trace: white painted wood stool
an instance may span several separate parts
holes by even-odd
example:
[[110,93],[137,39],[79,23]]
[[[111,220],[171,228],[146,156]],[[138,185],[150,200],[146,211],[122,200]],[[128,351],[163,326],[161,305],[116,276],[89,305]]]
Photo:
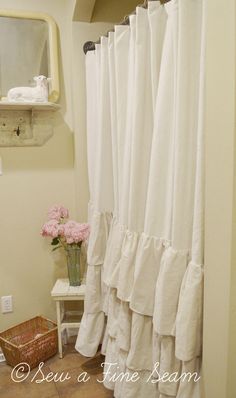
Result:
[[74,287],[69,285],[69,279],[58,279],[55,284],[51,292],[51,296],[56,303],[57,320],[58,334],[58,343],[59,357],[63,358],[62,336],[62,332],[66,329],[73,328],[79,328],[81,319],[83,311],[65,311],[64,302],[67,301],[83,301],[85,293],[85,285],[82,285]]

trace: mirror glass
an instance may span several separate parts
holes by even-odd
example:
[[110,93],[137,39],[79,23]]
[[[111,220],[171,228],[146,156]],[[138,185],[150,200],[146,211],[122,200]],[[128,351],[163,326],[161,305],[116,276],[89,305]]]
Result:
[[40,75],[50,76],[49,38],[48,25],[47,21],[32,19],[16,18],[0,16],[0,97],[4,97],[10,88],[22,86],[33,86],[34,84],[33,77]]

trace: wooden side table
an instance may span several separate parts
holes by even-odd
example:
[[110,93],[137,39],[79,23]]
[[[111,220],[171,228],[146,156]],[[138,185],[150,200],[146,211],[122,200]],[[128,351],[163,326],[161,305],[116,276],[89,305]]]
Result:
[[62,336],[62,332],[66,329],[72,328],[76,328],[80,326],[80,322],[83,311],[65,311],[64,302],[67,301],[83,301],[85,293],[85,285],[82,285],[74,287],[69,285],[69,279],[58,279],[55,284],[51,292],[51,296],[56,303],[57,322],[58,330],[58,341],[59,357],[61,358],[63,357]]

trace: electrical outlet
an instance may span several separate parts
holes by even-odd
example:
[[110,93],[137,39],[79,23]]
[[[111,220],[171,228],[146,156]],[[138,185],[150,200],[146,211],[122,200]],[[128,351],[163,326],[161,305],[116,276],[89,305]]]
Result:
[[1,299],[1,303],[2,313],[8,313],[13,311],[12,298],[11,294],[10,296],[2,296]]

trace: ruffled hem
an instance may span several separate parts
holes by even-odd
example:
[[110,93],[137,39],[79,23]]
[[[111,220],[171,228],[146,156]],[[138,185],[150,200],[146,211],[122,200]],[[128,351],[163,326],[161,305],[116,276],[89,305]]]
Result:
[[103,383],[106,388],[114,391],[114,398],[129,398],[138,397],[142,398],[147,396],[153,398],[166,398],[173,397],[180,398],[198,397],[200,386],[199,380],[201,373],[201,362],[200,358],[195,358],[191,361],[185,362],[178,361],[174,356],[174,340],[170,337],[164,337],[158,336],[162,347],[159,353],[162,358],[161,362],[156,362],[153,366],[152,370],[141,369],[133,369],[128,366],[128,359],[129,353],[121,349],[117,343],[116,339],[109,337],[108,341],[106,357],[104,363]]
[[80,354],[86,357],[93,357],[96,353],[103,336],[105,323],[105,316],[103,312],[101,312],[94,314],[86,314],[85,312],[82,318],[76,343],[75,348]]
[[[202,266],[189,260],[189,252],[185,250],[177,250],[173,248],[168,240],[149,236],[144,233],[140,235],[128,230],[115,219],[112,220],[109,238],[107,232],[109,215],[95,214],[97,237],[93,234],[93,247],[99,248],[103,236],[101,248],[106,246],[106,252],[105,256],[100,255],[100,260],[104,259],[104,264],[97,265],[98,254],[95,250],[90,252],[85,303],[85,311],[77,340],[76,349],[85,356],[94,356],[103,337],[102,351],[106,356],[106,362],[119,362],[123,369],[133,372],[137,371],[143,374],[148,374],[152,373],[156,363],[159,363],[161,373],[167,372],[179,374],[184,369],[184,364],[190,364],[198,363],[201,352],[202,330],[202,308],[203,274]],[[141,397],[145,396],[158,397],[186,397],[184,392],[179,393],[180,389],[190,391],[190,386],[183,387],[182,384],[159,382],[157,388],[154,383],[150,383],[151,387],[143,382],[139,385],[141,389],[145,387],[145,391],[139,396],[138,389],[138,383],[132,383],[132,388],[126,384],[118,382],[103,382],[108,389],[114,389],[115,398]],[[107,317],[107,324],[105,329],[105,313]],[[102,232],[99,228],[106,228]],[[107,239],[106,245],[103,237]]]

